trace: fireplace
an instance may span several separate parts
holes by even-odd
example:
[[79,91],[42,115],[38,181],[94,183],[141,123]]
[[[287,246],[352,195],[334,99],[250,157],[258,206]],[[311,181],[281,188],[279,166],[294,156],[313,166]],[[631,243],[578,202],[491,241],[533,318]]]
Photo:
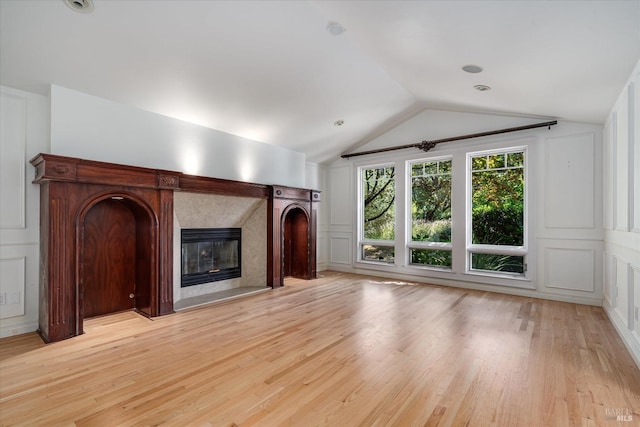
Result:
[[[317,211],[321,199],[318,191],[186,175],[178,172],[109,163],[42,153],[30,160],[36,169],[35,183],[40,184],[40,239],[39,332],[45,342],[60,341],[83,333],[84,300],[82,296],[83,223],[95,205],[106,200],[122,200],[131,211],[135,224],[135,238],[141,249],[135,256],[135,309],[151,317],[167,315],[174,312],[175,302],[231,288],[257,286],[281,287],[284,275],[299,273],[290,269],[303,255],[306,260],[305,280],[316,277],[316,245]],[[184,228],[211,227],[224,220],[224,224],[240,225],[249,238],[244,241],[242,254],[240,234],[222,237],[223,245],[238,253],[228,258],[223,268],[213,267],[215,249],[211,248],[211,268],[204,270],[209,251],[204,247],[202,269],[192,261],[183,261],[180,222],[183,218]],[[223,212],[219,215],[209,204],[195,215],[191,206],[181,215],[173,200],[192,197],[197,200],[207,197],[226,197]],[[218,281],[196,287],[194,277],[203,274]],[[105,261],[112,267],[122,269],[119,253]],[[231,272],[240,276],[241,262],[245,262],[241,278],[219,281]],[[308,243],[303,244],[303,226],[306,219]],[[184,288],[181,275],[184,265],[188,276]],[[292,249],[296,256],[285,263],[284,258]],[[237,213],[233,221],[229,219],[229,212]],[[228,240],[237,240],[237,244],[224,244]],[[304,218],[297,209],[305,210]],[[186,250],[194,251],[194,247],[186,246]],[[237,209],[238,203],[246,209]]]
[[241,228],[191,228],[181,230],[181,287],[184,287],[241,277]]

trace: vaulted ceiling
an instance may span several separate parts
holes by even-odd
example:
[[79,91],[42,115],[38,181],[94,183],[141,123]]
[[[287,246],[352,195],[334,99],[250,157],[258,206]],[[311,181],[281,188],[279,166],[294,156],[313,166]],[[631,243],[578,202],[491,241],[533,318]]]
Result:
[[[45,95],[51,83],[241,136],[306,153],[308,161],[325,162],[350,149],[363,144],[419,112],[430,108],[602,123],[640,56],[640,0],[609,1],[286,1],[92,0],[96,8],[89,14],[76,13],[61,0],[0,0],[0,84]],[[332,21],[347,30],[336,36],[327,29]],[[463,65],[479,65],[484,71],[475,74],[462,71]],[[490,86],[488,91],[474,90],[476,84]]]

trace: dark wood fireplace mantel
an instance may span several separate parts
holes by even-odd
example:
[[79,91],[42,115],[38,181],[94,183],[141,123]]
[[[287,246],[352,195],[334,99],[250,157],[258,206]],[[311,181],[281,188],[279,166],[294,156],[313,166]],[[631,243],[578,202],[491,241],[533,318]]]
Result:
[[[221,179],[188,175],[178,172],[123,165],[48,154],[39,154],[30,161],[36,169],[35,183],[41,184],[40,213],[40,277],[39,332],[46,342],[57,341],[81,334],[84,314],[84,297],[83,278],[87,275],[83,265],[87,265],[85,221],[96,206],[107,206],[115,200],[124,203],[123,218],[131,218],[136,225],[135,267],[136,293],[130,297],[136,301],[134,309],[150,317],[173,313],[173,215],[174,191],[183,191],[267,199],[269,205],[267,223],[267,286],[274,287],[282,286],[284,274],[309,279],[316,277],[316,213],[321,194],[317,191],[280,186],[272,186]],[[117,269],[119,264],[114,262],[108,268]],[[304,271],[288,265],[304,266]],[[294,254],[295,260],[283,259]]]

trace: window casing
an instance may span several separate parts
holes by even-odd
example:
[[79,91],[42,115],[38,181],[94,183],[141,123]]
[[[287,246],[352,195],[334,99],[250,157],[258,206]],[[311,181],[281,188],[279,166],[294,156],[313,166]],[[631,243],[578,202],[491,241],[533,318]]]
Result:
[[527,157],[525,146],[502,150],[468,153],[467,158],[467,272],[517,277],[524,277],[527,270],[527,204],[526,165]]
[[[530,223],[527,210],[529,205],[528,195],[535,190],[535,182],[529,182],[527,176],[531,163],[535,161],[535,146],[530,146],[534,139],[524,139],[515,144],[502,141],[484,144],[485,149],[471,148],[479,144],[459,145],[430,157],[404,156],[387,157],[384,161],[357,164],[355,172],[358,207],[353,218],[357,226],[353,258],[359,268],[395,273],[530,289],[534,286],[536,254],[528,237],[535,224]],[[506,244],[477,238],[474,242],[473,219],[473,178],[474,173],[487,172],[488,177],[502,170],[518,174],[521,184],[517,194],[522,207],[517,237]],[[384,227],[385,233],[373,233],[369,219],[373,216],[370,208],[365,213],[364,205],[365,195],[372,194],[371,189],[390,180],[386,201],[393,206]],[[437,204],[431,198],[439,195],[426,191],[435,187],[445,186],[446,191],[440,191],[439,197],[450,191],[450,210],[440,208],[446,215],[430,217],[413,205],[414,200],[431,205]],[[437,232],[419,233],[439,221],[446,223],[446,227],[435,227]],[[485,166],[472,169],[473,157],[481,157]],[[425,191],[419,192],[416,187],[419,180],[430,179],[431,183],[421,183]],[[395,194],[389,189],[395,185]]]
[[394,165],[387,165],[359,168],[359,251],[358,260],[368,262],[393,265],[395,261],[395,224],[396,220],[395,205],[396,178]]

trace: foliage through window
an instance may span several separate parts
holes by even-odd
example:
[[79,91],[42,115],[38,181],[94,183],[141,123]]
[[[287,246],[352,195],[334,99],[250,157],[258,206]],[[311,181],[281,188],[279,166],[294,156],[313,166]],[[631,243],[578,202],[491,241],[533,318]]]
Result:
[[[403,163],[361,166],[358,170],[359,187],[358,192],[358,234],[357,261],[382,266],[396,265],[401,269],[423,269],[461,272],[514,278],[526,278],[528,254],[527,223],[527,190],[526,173],[528,150],[524,146],[474,152],[455,151],[452,155],[412,160]],[[467,169],[462,166],[466,157]]]
[[[411,229],[410,260],[411,264],[451,268],[451,245],[441,246],[437,249],[432,249],[430,243],[451,243],[451,203],[452,159],[424,161],[410,164],[411,176]],[[418,242],[424,243],[422,245],[416,244]]]
[[525,270],[524,246],[525,242],[525,225],[524,221],[525,209],[525,152],[521,151],[475,155],[471,156],[471,245],[470,252],[472,269],[522,274]]
[[362,187],[362,238],[366,241],[387,241],[379,244],[362,244],[361,258],[364,260],[388,263],[393,263],[395,259],[394,249],[395,229],[395,168],[391,165],[371,168],[362,169],[361,183]]

